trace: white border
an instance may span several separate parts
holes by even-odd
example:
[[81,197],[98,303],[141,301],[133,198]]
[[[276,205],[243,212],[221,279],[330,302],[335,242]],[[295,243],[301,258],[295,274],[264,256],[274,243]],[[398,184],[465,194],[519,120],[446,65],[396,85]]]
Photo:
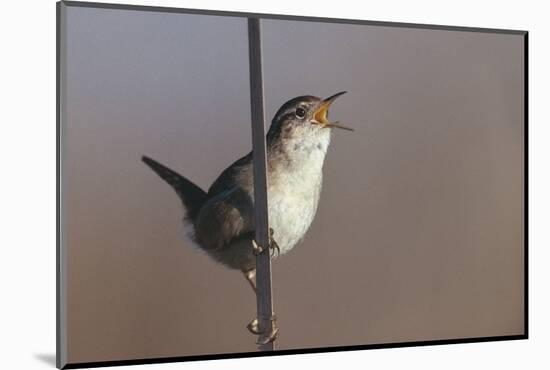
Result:
[[[2,263],[0,280],[2,329],[1,342],[3,368],[16,369],[54,368],[50,358],[55,351],[55,73],[55,0],[23,0],[3,3],[0,33],[2,40],[2,80],[1,159],[1,239]],[[326,17],[494,28],[521,29],[530,31],[530,151],[531,165],[530,188],[530,322],[530,340],[523,341],[424,347],[246,359],[153,365],[146,368],[224,369],[228,367],[243,369],[279,369],[290,366],[340,368],[344,366],[351,368],[492,369],[545,368],[548,363],[545,353],[550,343],[548,265],[550,239],[545,231],[550,185],[549,141],[550,111],[548,107],[550,24],[543,1],[429,1],[425,0],[364,2],[340,0],[336,2],[281,0],[265,2],[237,0],[169,1],[113,1],[119,3]]]

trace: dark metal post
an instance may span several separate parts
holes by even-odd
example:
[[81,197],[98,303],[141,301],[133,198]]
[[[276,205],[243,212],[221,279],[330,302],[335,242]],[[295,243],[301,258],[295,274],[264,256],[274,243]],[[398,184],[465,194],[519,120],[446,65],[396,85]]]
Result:
[[[271,275],[271,263],[269,245],[269,230],[267,188],[265,123],[263,87],[261,45],[260,24],[259,18],[248,18],[249,57],[250,79],[251,116],[252,122],[253,160],[254,186],[255,240],[264,250],[256,258],[257,308],[257,315],[259,322],[259,328],[264,332],[269,332],[273,324],[271,320],[273,313]],[[273,351],[273,342],[260,346],[259,350]]]

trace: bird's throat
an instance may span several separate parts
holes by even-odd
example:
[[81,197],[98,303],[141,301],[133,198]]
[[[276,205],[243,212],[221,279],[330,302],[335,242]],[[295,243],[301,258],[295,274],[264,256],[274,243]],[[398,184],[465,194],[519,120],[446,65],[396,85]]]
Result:
[[270,143],[273,145],[268,145],[268,158],[269,167],[277,171],[288,171],[294,173],[309,173],[312,171],[321,171],[330,141],[330,129],[320,130],[320,134],[314,135],[288,137],[275,143]]

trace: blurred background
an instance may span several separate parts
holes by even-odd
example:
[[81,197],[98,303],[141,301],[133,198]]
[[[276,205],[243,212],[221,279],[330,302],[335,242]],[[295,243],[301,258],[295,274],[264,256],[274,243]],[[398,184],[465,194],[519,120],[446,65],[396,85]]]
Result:
[[[335,130],[324,169],[324,186],[316,219],[303,242],[273,265],[274,307],[281,331],[275,347],[283,349],[522,334],[523,329],[523,186],[524,92],[523,37],[516,35],[271,20],[262,21],[267,116],[269,121],[282,102],[304,93],[323,97],[345,89],[350,91],[331,107],[331,117],[357,129],[353,133]],[[206,188],[226,166],[251,149],[246,19],[209,16],[68,7],[66,119],[64,123],[67,227],[68,289],[68,362],[99,361],[253,351],[257,348],[244,326],[255,315],[255,298],[240,273],[224,269],[193,248],[183,235],[181,205],[175,193],[139,160],[145,153]]]

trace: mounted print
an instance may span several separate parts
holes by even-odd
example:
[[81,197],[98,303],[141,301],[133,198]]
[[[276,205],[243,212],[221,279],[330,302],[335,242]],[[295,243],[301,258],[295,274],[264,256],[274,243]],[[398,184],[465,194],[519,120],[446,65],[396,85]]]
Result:
[[424,25],[66,1],[58,3],[58,151],[57,366],[63,368],[133,364],[527,338],[527,240],[526,236],[527,106],[527,32]]

